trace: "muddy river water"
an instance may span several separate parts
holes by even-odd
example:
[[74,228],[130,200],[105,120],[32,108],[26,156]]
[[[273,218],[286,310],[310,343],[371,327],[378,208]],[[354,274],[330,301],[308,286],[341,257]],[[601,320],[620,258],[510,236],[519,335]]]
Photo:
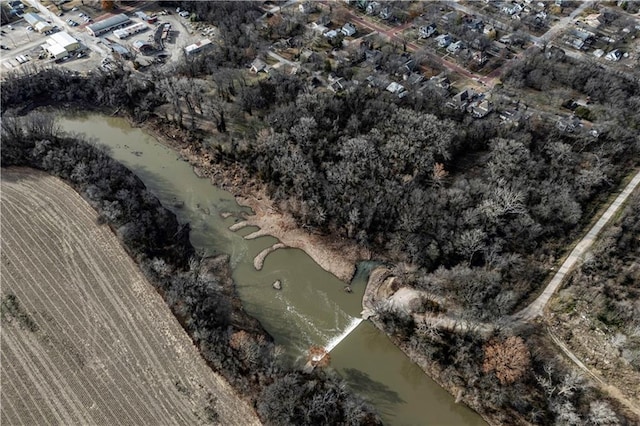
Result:
[[[125,120],[98,114],[66,116],[58,121],[64,131],[82,133],[111,148],[112,156],[134,171],[154,194],[183,221],[191,224],[191,240],[196,249],[205,254],[225,253],[230,256],[235,281],[246,310],[258,319],[292,359],[302,363],[308,347],[313,344],[331,348],[331,364],[347,381],[352,389],[370,401],[382,415],[386,425],[484,425],[484,421],[473,411],[461,404],[456,404],[451,396],[427,376],[369,322],[360,321],[361,302],[369,266],[361,263],[352,283],[353,293],[349,294],[343,291],[345,284],[319,267],[306,253],[297,249],[280,249],[268,255],[261,271],[254,270],[253,259],[259,252],[277,242],[272,236],[247,241],[243,237],[256,229],[246,228],[233,232],[228,229],[248,210],[238,205],[231,194],[215,187],[206,179],[197,178],[189,164],[178,159],[178,154],[141,130],[130,126]],[[271,286],[277,280],[282,281],[282,290],[278,291]],[[231,214],[226,220],[221,213]]]

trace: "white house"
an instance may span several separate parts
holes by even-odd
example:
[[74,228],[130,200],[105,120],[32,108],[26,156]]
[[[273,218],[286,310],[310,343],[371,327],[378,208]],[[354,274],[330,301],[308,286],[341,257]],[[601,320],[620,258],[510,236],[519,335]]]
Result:
[[185,52],[187,55],[192,54],[194,54],[202,51],[208,48],[212,47],[212,42],[210,39],[206,38],[207,39],[200,40],[199,42],[189,45],[185,47]]
[[461,40],[459,40],[455,42],[450,44],[447,48],[447,51],[450,53],[454,54],[458,52],[462,47],[463,43]]
[[432,36],[436,31],[436,26],[435,24],[431,24],[427,26],[420,26],[419,29],[419,37],[422,38],[428,38]]
[[435,39],[438,43],[439,48],[444,48],[450,45],[453,41],[452,37],[448,34],[442,34]]
[[618,61],[622,58],[623,54],[619,49],[616,49],[606,54],[605,59],[611,61],[617,62]]
[[356,32],[356,27],[351,23],[347,23],[342,27],[341,31],[344,35],[348,37],[353,36]]

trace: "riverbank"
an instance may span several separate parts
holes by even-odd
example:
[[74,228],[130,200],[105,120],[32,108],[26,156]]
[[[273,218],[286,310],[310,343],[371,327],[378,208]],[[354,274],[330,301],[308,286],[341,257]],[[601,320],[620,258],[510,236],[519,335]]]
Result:
[[[480,401],[469,398],[463,386],[444,379],[444,368],[436,362],[429,360],[421,353],[413,348],[409,341],[401,339],[392,333],[388,333],[383,322],[376,313],[376,306],[384,300],[392,304],[393,296],[403,293],[403,290],[409,290],[402,295],[404,306],[395,306],[394,308],[409,311],[412,300],[418,297],[415,291],[401,285],[398,279],[385,267],[378,267],[371,271],[364,294],[362,304],[363,310],[362,315],[364,319],[368,319],[380,330],[387,335],[392,342],[411,360],[419,366],[422,371],[455,398],[456,403],[463,403],[475,411],[489,424],[500,424],[499,420],[488,415],[484,411]],[[434,327],[436,334],[439,327]],[[450,328],[445,324],[444,329]]]
[[194,167],[194,173],[200,177],[210,179],[212,184],[232,193],[240,205],[250,208],[254,213],[243,218],[246,226],[255,226],[260,229],[244,238],[250,239],[265,236],[272,236],[288,247],[301,249],[326,271],[332,274],[345,283],[349,283],[354,275],[357,263],[363,260],[370,260],[371,255],[370,251],[347,239],[310,232],[300,227],[292,216],[282,209],[268,196],[266,186],[250,175],[242,168],[234,164],[222,164],[215,160],[211,154],[197,144],[191,144],[192,138],[186,131],[182,131],[169,124],[164,124],[158,119],[152,119],[142,124],[132,122],[155,136],[159,142],[177,151],[183,159],[189,162]]
[[[371,253],[359,247],[354,243],[308,232],[297,226],[293,217],[277,207],[267,194],[265,186],[247,174],[245,170],[234,164],[222,164],[214,159],[211,153],[198,148],[198,144],[188,144],[187,134],[169,126],[164,126],[156,121],[143,125],[144,129],[154,135],[159,142],[179,153],[182,158],[192,166],[195,174],[202,178],[209,178],[212,184],[233,194],[238,204],[251,208],[253,213],[231,227],[232,232],[248,226],[255,226],[260,229],[244,237],[250,239],[268,235],[277,238],[282,242],[267,248],[257,255],[254,261],[254,268],[259,271],[267,255],[283,245],[301,249],[326,271],[334,275],[340,280],[349,283],[355,272],[355,265],[362,260],[370,259]],[[371,320],[372,324],[390,339],[393,344],[397,347],[429,377],[455,398],[457,403],[461,401],[476,411],[481,406],[464,400],[464,388],[443,380],[443,371],[437,363],[431,362],[410,347],[410,345],[386,331],[383,324],[375,315],[371,316],[375,302],[390,296],[394,293],[391,287],[371,295],[371,286],[367,285],[364,297],[368,308],[363,311],[363,318]],[[381,276],[383,281],[389,277],[393,281],[392,274],[383,268],[375,268],[371,276]],[[491,423],[486,417],[482,416],[485,421]]]

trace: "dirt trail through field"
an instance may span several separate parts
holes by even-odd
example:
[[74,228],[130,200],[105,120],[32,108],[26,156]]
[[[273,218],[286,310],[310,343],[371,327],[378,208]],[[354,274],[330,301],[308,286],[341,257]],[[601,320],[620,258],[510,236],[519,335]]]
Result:
[[145,278],[106,225],[97,226],[97,213],[71,188],[59,179],[28,169],[3,169],[1,185],[2,267],[1,387],[0,402],[2,406],[0,424],[204,424],[247,425],[260,424],[255,413],[247,403],[239,398],[227,382],[210,369],[157,292]]

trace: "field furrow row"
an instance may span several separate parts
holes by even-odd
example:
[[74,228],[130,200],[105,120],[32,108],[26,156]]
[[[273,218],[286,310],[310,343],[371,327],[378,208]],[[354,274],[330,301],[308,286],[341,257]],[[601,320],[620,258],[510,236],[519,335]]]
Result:
[[199,424],[207,423],[205,409],[210,391],[217,399],[221,424],[257,424],[255,415],[245,402],[239,400],[227,383],[209,369],[162,299],[148,282],[106,225],[97,225],[97,214],[82,197],[57,178],[27,169],[3,169],[1,195],[3,296],[14,295],[20,307],[37,325],[37,331],[26,330],[13,318],[3,319],[1,356],[2,360],[1,421],[10,424]]

